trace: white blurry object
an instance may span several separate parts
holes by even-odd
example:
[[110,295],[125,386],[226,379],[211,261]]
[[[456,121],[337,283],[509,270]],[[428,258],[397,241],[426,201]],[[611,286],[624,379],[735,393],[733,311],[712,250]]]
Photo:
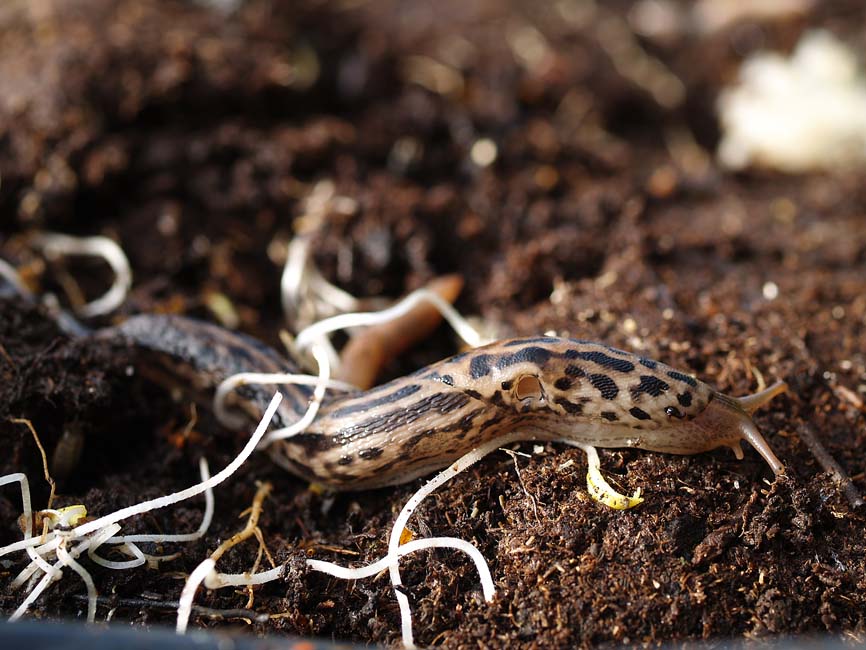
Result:
[[746,21],[775,22],[806,15],[814,8],[815,0],[699,0],[692,8],[692,21],[698,32],[704,34],[710,34]]
[[813,31],[804,35],[790,58],[786,59],[777,53],[757,53],[741,66],[739,85],[725,90],[720,96],[718,106],[723,135],[718,151],[720,163],[731,170],[753,165],[773,168],[786,172],[799,172],[862,165],[866,160],[866,80],[853,52],[827,31]]

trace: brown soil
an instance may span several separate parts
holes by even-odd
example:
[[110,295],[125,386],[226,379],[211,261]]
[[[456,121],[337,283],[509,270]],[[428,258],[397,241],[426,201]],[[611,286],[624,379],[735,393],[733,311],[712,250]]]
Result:
[[[800,436],[809,426],[863,492],[866,436],[866,199],[862,175],[725,174],[704,156],[718,141],[713,101],[743,55],[758,47],[789,48],[806,26],[824,26],[862,46],[865,12],[860,3],[833,3],[807,18],[740,24],[706,37],[687,32],[642,43],[686,84],[685,102],[670,109],[618,73],[608,53],[629,7],[590,10],[577,3],[483,2],[308,2],[251,0],[230,18],[188,1],[76,0],[36,3],[13,0],[0,10],[0,255],[23,268],[37,291],[59,291],[62,268],[44,269],[28,251],[24,235],[36,229],[109,234],[121,243],[135,268],[135,287],[119,315],[170,310],[212,319],[207,296],[225,294],[240,316],[239,328],[278,346],[280,250],[315,183],[328,179],[357,209],[329,212],[317,237],[316,260],[328,278],[360,296],[397,296],[442,273],[461,272],[468,284],[457,305],[502,335],[555,331],[604,341],[691,371],[729,395],[753,392],[761,375],[788,380],[793,390],[755,417],[789,473],[776,481],[753,450],[739,463],[727,450],[681,458],[639,451],[601,451],[603,469],[625,493],[641,485],[648,500],[629,512],[613,512],[587,499],[584,454],[553,444],[520,446],[530,456],[496,453],[434,495],[411,520],[413,531],[472,540],[489,560],[498,591],[494,604],[483,603],[474,567],[458,552],[420,553],[403,562],[419,644],[452,647],[566,647],[685,639],[822,633],[866,635],[865,520],[817,463]],[[246,432],[227,432],[201,411],[192,437],[178,447],[176,434],[189,421],[189,401],[126,374],[129,358],[63,336],[46,314],[15,297],[0,301],[0,432],[5,450],[0,472],[26,471],[39,506],[48,496],[33,438],[11,417],[29,417],[50,451],[68,428],[85,433],[85,452],[73,476],[61,484],[61,504],[84,503],[94,515],[193,484],[201,454],[218,470],[242,447]],[[399,641],[397,605],[385,575],[349,584],[303,569],[305,556],[355,563],[382,557],[393,517],[418,484],[360,493],[321,496],[259,456],[216,491],[217,517],[203,542],[163,549],[183,553],[159,571],[91,569],[103,600],[97,614],[142,624],[174,621],[157,602],[176,600],[186,572],[238,528],[260,480],[274,484],[260,526],[275,561],[287,563],[285,580],[256,590],[252,609],[282,616],[256,625],[194,618],[199,626],[238,626],[256,634],[296,634],[386,643]],[[71,576],[52,588],[31,611],[36,617],[82,617],[84,586]],[[127,531],[191,531],[202,516],[196,500],[127,523]],[[453,337],[443,330],[387,370],[392,377],[454,352]],[[18,497],[7,487],[0,500],[0,545],[17,539]],[[67,267],[87,295],[97,295],[109,282],[104,268],[83,264]],[[200,592],[197,603],[224,610],[247,606],[245,592]],[[250,569],[257,547],[249,543],[229,552],[219,566],[227,572]],[[488,168],[472,164],[471,149],[480,137],[497,143],[497,160]],[[23,559],[5,557],[0,572],[14,576]],[[20,593],[2,594],[3,612],[18,606]],[[778,299],[763,297],[768,282],[778,285]]]

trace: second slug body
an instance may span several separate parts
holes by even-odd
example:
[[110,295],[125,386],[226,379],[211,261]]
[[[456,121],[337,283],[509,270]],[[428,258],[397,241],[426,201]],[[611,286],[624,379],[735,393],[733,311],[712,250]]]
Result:
[[[527,440],[564,440],[597,447],[632,447],[677,454],[693,454],[728,445],[742,459],[741,440],[747,440],[778,475],[785,470],[749,418],[750,413],[786,388],[783,382],[751,397],[733,398],[720,394],[705,383],[661,363],[595,342],[553,337],[537,337],[501,341],[457,355],[370,390],[338,395],[323,404],[315,421],[302,433],[271,446],[273,460],[299,476],[339,489],[363,489],[403,483],[443,467],[483,443],[519,430]],[[181,317],[141,316],[97,334],[99,338],[120,339],[145,352],[142,366],[160,378],[173,374],[198,389],[211,390],[230,374],[245,371],[255,372],[296,371],[280,355],[255,340],[212,325]],[[312,392],[309,387],[286,386],[277,424],[282,427],[302,417]],[[246,386],[236,395],[236,405],[252,417],[258,417],[272,393],[260,387]]]

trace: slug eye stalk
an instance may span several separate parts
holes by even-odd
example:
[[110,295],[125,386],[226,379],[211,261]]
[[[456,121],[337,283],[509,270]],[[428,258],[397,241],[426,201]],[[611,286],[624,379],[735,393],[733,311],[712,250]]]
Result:
[[736,431],[738,438],[729,444],[738,459],[743,459],[743,452],[740,446],[741,440],[747,441],[764,459],[770,466],[776,475],[784,474],[785,469],[757,428],[751,418],[751,414],[781,393],[787,392],[788,388],[787,384],[781,380],[766,389],[755,394],[736,398],[717,393],[707,410],[713,412],[713,424],[721,429]]
[[759,408],[768,403],[778,395],[784,393],[788,392],[789,388],[786,382],[782,381],[778,381],[773,384],[764,390],[754,394],[737,398],[734,398],[745,412],[750,415],[754,413]]

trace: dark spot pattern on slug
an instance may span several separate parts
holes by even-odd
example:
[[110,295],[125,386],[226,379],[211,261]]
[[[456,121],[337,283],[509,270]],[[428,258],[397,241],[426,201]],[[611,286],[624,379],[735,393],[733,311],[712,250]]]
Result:
[[372,408],[389,404],[407,397],[421,390],[421,385],[415,384],[410,384],[376,399],[364,399],[354,404],[335,410],[332,415],[338,418],[355,413],[368,410]]
[[462,393],[450,393],[435,393],[410,404],[351,425],[343,428],[333,436],[334,443],[341,445],[366,438],[371,435],[386,434],[407,426],[425,416],[436,413],[445,415],[467,404],[471,398]]
[[[392,469],[400,462],[404,462],[404,459],[399,456],[393,460],[389,461],[379,465],[377,471],[381,473],[387,473]],[[401,447],[400,451],[403,452],[403,447]]]
[[502,347],[514,347],[527,344],[538,343],[544,343],[551,344],[559,342],[559,338],[542,336],[540,337],[517,339],[507,343]]
[[580,415],[583,411],[583,405],[578,403],[574,403],[563,397],[558,397],[554,399],[555,403],[561,406],[565,409],[567,413],[574,415]]
[[[434,429],[427,429],[413,436],[406,440],[402,448],[402,452],[404,453],[414,448],[424,439],[438,432],[438,429],[432,428]],[[413,460],[420,460],[417,456]]]
[[300,446],[304,451],[307,457],[311,458],[321,453],[326,452],[341,444],[328,436],[318,433],[310,433],[306,432],[292,438],[288,444]]
[[490,402],[495,405],[499,407],[505,407],[505,402],[501,392],[497,389],[490,398]]
[[350,484],[358,479],[358,475],[336,471],[333,464],[325,464],[325,468],[327,469],[327,479],[329,483],[346,484]]
[[672,378],[685,383],[695,388],[698,386],[697,381],[692,377],[688,375],[682,373],[675,370],[667,371],[667,375]]
[[564,376],[559,378],[555,381],[554,385],[557,389],[565,391],[571,388],[573,384],[573,380],[567,376]]
[[612,400],[616,398],[619,392],[617,385],[613,379],[607,375],[601,374],[594,374],[589,375],[589,379],[595,389],[596,388],[600,393],[602,398],[608,400]]
[[548,349],[535,346],[528,346],[512,354],[501,356],[496,365],[497,368],[503,368],[520,363],[527,362],[540,367],[544,365],[553,355]]
[[359,457],[365,460],[371,460],[376,458],[382,455],[383,451],[381,448],[375,447],[364,449],[358,452]]
[[468,396],[478,400],[482,399],[482,397],[481,393],[475,390],[471,389],[465,389],[464,392]]
[[647,368],[652,369],[656,369],[658,365],[656,361],[643,357],[639,357],[640,364]]
[[573,364],[568,364],[565,369],[565,374],[571,377],[585,377],[586,375],[584,370],[578,366]]
[[352,456],[348,455],[344,455],[339,458],[338,463],[338,464],[342,466],[346,466],[352,464],[353,460]]
[[448,374],[444,375],[442,375],[439,379],[441,382],[449,386],[454,386],[454,381],[452,376]]
[[646,393],[653,397],[657,397],[670,388],[669,384],[654,376],[648,375],[641,375],[639,384],[631,389],[632,396],[636,397],[642,393]]
[[616,358],[599,351],[586,351],[578,353],[578,357],[585,360],[591,361],[603,367],[625,373],[629,373],[634,371],[635,367],[633,363],[625,359]]
[[473,358],[470,364],[470,375],[473,379],[477,379],[487,375],[489,373],[492,356],[487,354],[482,354]]
[[628,411],[632,416],[639,420],[647,420],[652,419],[650,415],[638,407],[633,407]]
[[509,381],[503,381],[501,384],[501,388],[506,391],[510,390],[512,386],[512,381],[508,380]]
[[690,391],[685,391],[685,392],[677,395],[677,400],[682,406],[687,408],[691,406],[692,402],[692,395]]
[[479,432],[483,432],[492,427],[495,426],[505,420],[505,416],[500,414],[499,415],[495,415],[480,424],[479,429],[478,427]]
[[473,426],[474,421],[481,413],[485,412],[485,408],[482,407],[471,411],[465,415],[453,426],[447,426],[442,430],[457,430],[464,433],[470,430]]
[[600,413],[602,418],[608,421],[613,422],[618,421],[618,417],[616,413],[611,411],[604,411]]

